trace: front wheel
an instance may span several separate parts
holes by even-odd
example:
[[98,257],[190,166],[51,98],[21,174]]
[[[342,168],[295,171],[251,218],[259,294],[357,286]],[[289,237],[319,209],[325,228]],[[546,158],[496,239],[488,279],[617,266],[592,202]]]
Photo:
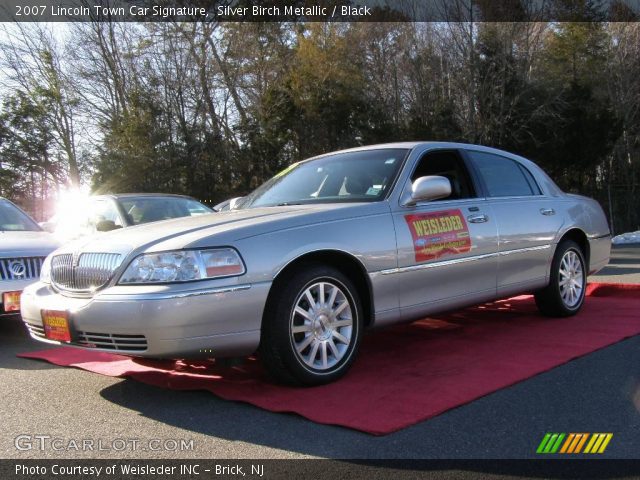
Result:
[[586,266],[582,250],[579,245],[572,241],[566,240],[559,244],[553,259],[551,269],[550,282],[547,287],[535,293],[535,301],[540,311],[545,315],[557,317],[564,317],[576,314],[582,306],[584,302],[586,286]]
[[280,382],[297,385],[317,385],[331,382],[343,376],[350,367],[356,355],[362,336],[362,310],[357,290],[350,279],[334,268],[317,264],[303,265],[293,273],[286,283],[280,281],[273,286],[276,290],[267,307],[263,321],[260,349],[261,358],[269,373]]

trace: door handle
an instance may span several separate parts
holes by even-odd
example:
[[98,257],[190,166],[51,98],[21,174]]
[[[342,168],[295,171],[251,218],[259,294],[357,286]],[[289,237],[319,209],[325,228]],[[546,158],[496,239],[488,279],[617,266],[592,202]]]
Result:
[[552,208],[541,208],[540,211],[541,214],[547,216],[555,215],[555,210]]
[[487,222],[489,219],[488,215],[482,214],[477,214],[475,215],[468,215],[467,220],[471,223],[483,223]]

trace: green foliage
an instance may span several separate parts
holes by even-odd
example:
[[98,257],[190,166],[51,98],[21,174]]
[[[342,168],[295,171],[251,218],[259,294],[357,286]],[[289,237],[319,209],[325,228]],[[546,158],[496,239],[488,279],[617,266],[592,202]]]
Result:
[[282,92],[276,95],[282,102],[284,109],[280,121],[286,121],[285,129],[290,132],[296,149],[303,158],[328,151],[356,145],[367,129],[368,107],[365,91],[366,87],[355,51],[349,48],[348,36],[343,33],[341,25],[315,23],[310,25],[307,32],[299,33],[292,63],[287,75],[283,80]]
[[107,130],[103,144],[100,149],[97,164],[98,169],[93,179],[98,191],[112,192],[145,191],[155,188],[159,190],[175,188],[170,181],[172,175],[166,164],[171,163],[171,159],[167,158],[170,151],[167,144],[167,132],[162,123],[160,108],[143,90],[131,93],[131,105],[121,117],[113,119]]
[[14,199],[32,211],[36,212],[35,201],[39,198],[46,197],[48,191],[63,180],[63,170],[60,160],[52,157],[53,141],[46,118],[48,105],[45,97],[35,95],[31,97],[18,90],[13,96],[5,98],[0,111],[0,195]]
[[596,98],[590,87],[573,83],[559,93],[554,110],[548,115],[539,119],[535,126],[534,136],[542,141],[531,146],[528,155],[537,161],[565,188],[572,191],[587,193],[584,188],[594,184],[596,168],[611,150],[615,141],[621,133],[621,124],[607,101]]
[[572,83],[595,84],[601,79],[605,71],[606,55],[607,34],[602,23],[594,22],[580,23],[561,23],[554,27],[547,44],[546,57],[546,69],[551,80],[556,83],[561,83],[566,86]]

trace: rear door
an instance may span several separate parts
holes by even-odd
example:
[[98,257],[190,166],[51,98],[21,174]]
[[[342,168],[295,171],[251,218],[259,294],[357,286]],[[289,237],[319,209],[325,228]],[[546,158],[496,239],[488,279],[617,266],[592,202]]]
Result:
[[497,256],[497,228],[494,215],[488,202],[477,194],[476,185],[464,159],[456,149],[430,150],[417,160],[405,189],[420,176],[437,175],[448,177],[452,185],[452,194],[445,199],[420,203],[414,206],[403,206],[401,202],[392,209],[397,238],[398,258],[398,288],[401,311],[404,318],[415,317],[435,311],[481,301],[496,296]]
[[562,217],[553,206],[554,200],[544,194],[532,175],[523,164],[513,159],[495,154],[470,149],[465,151],[480,179],[497,223],[499,240],[498,251],[498,294],[502,296],[546,285],[549,263],[553,252],[552,243],[563,222]]

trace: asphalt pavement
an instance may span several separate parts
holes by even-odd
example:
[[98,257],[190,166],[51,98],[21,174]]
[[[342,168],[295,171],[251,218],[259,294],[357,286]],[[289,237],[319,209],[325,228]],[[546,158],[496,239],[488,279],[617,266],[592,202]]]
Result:
[[[249,405],[221,400],[207,392],[178,392],[153,387],[131,380],[106,377],[70,368],[60,368],[42,362],[16,358],[17,353],[40,349],[44,346],[29,339],[18,319],[0,319],[0,387],[1,411],[0,458],[251,458],[256,459],[318,457],[341,459],[461,459],[534,458],[536,448],[545,432],[612,432],[614,436],[604,455],[608,458],[640,459],[640,336],[633,337],[413,426],[389,435],[378,437],[339,427],[319,425],[295,415],[271,413]],[[640,283],[640,246],[614,249],[612,263],[592,281]],[[67,449],[85,440],[94,441],[102,450]],[[60,451],[51,447],[51,438],[55,438]],[[138,449],[128,448],[136,440]],[[188,450],[180,450],[180,441]]]

